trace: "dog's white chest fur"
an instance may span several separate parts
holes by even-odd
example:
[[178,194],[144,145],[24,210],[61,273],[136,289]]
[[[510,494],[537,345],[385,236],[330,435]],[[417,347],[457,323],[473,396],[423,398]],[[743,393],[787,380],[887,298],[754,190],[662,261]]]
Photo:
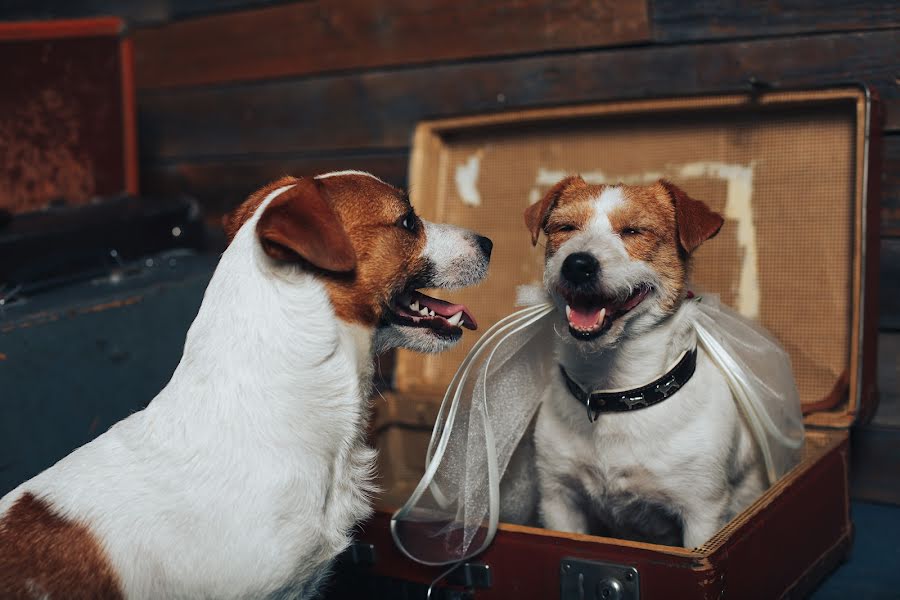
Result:
[[[667,540],[671,545],[699,546],[764,489],[762,473],[756,461],[752,439],[742,421],[724,376],[700,349],[696,370],[689,382],[671,398],[654,406],[628,413],[602,413],[594,424],[589,421],[585,407],[569,393],[560,375],[550,383],[534,430],[541,490],[541,514],[547,527],[569,531],[603,533],[639,539]],[[650,382],[662,373],[660,365],[670,366],[688,340],[683,315],[678,314],[666,326],[626,342],[606,356],[586,359],[563,353],[560,359],[576,380],[589,380],[592,369],[614,389]]]
[[311,593],[333,557],[347,544],[350,526],[369,514],[369,480],[374,454],[362,441],[371,358],[369,334],[335,319],[325,291],[313,276],[298,271],[280,284],[260,280],[273,274],[238,266],[253,258],[252,228],[244,228],[226,252],[208,288],[199,314],[188,334],[183,358],[169,384],[144,411],[134,414],[5,497],[0,505],[0,513],[26,491],[48,500],[61,515],[84,522],[106,548],[127,596],[146,598],[205,597],[230,598]]

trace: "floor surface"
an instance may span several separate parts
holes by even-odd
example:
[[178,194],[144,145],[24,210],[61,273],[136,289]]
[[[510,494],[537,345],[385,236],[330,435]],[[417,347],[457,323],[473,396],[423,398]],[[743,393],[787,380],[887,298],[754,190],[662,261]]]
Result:
[[858,502],[853,502],[851,508],[855,529],[855,539],[849,560],[839,567],[820,587],[812,596],[812,600],[878,600],[887,599],[900,600],[900,507]]

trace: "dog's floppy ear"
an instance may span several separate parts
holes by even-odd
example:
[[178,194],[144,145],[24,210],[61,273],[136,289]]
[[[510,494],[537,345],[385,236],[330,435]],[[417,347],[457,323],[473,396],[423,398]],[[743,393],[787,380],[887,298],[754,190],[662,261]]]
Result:
[[709,209],[705,203],[692,198],[685,192],[675,185],[662,179],[660,183],[668,193],[674,203],[676,224],[680,244],[683,250],[689,254],[707,240],[715,236],[721,228],[724,222],[723,217]]
[[542,200],[528,207],[524,214],[526,225],[531,234],[532,240],[532,245],[536,245],[541,231],[545,225],[550,212],[556,204],[563,193],[572,186],[580,187],[586,185],[581,176],[576,175],[564,178],[553,186],[545,195]]
[[256,225],[256,232],[264,250],[270,257],[282,261],[300,262],[304,261],[318,268],[333,272],[350,272],[356,267],[356,255],[349,238],[338,215],[325,197],[318,181],[310,178],[301,178],[297,183],[274,198],[265,208]]

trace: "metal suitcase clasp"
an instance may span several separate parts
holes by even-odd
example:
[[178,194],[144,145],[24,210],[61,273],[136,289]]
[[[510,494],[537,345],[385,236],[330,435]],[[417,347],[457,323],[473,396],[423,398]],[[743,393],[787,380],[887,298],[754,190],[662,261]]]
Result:
[[565,558],[561,561],[560,574],[560,600],[638,600],[640,595],[639,576],[635,567],[571,558]]

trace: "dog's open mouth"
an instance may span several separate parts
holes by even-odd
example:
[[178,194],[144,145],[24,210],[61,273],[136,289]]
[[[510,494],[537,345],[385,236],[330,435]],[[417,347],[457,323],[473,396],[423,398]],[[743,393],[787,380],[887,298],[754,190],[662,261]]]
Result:
[[608,330],[614,321],[639,305],[647,296],[652,288],[648,285],[642,285],[633,293],[623,300],[611,299],[598,296],[563,295],[566,302],[566,314],[570,332],[575,338],[582,340],[592,340]]
[[458,337],[462,332],[462,328],[473,330],[477,329],[477,324],[464,305],[452,303],[434,298],[417,291],[407,291],[400,295],[392,306],[392,320],[397,324],[409,326],[426,328],[443,337]]

